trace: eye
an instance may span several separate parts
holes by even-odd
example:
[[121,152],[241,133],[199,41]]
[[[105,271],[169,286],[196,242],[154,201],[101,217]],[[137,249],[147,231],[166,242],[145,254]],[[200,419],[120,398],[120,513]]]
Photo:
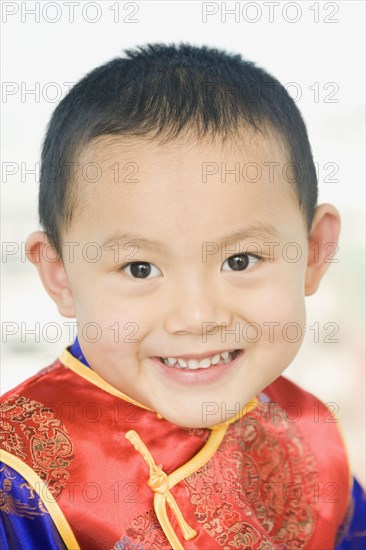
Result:
[[157,267],[152,264],[148,262],[139,261],[131,262],[126,264],[119,269],[123,272],[128,269],[132,270],[128,274],[134,278],[147,279],[151,273],[154,278],[162,273]]
[[[253,254],[248,254],[242,253],[244,254],[239,254],[232,256],[225,261],[223,265],[228,263],[230,270],[237,271],[243,271],[248,269],[252,267],[262,259],[258,256]],[[228,270],[227,268],[222,270]]]

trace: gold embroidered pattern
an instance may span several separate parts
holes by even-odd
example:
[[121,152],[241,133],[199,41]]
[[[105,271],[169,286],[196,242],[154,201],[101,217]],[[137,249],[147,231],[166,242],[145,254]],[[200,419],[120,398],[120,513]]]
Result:
[[[69,477],[68,467],[73,459],[73,446],[66,428],[60,419],[56,418],[55,411],[39,402],[14,393],[9,399],[2,403],[0,408],[2,420],[1,427],[0,443],[2,448],[30,465],[38,475],[47,485],[49,490],[56,500],[59,497]],[[32,460],[27,460],[28,456]]]
[[[128,539],[124,542],[129,543],[124,548],[134,550],[138,548],[140,549],[149,548],[149,550],[172,550],[163,531],[162,530],[155,513],[152,509],[144,515],[142,514],[137,517],[131,524],[130,528],[125,531]],[[113,550],[118,550],[118,544],[117,542]],[[119,542],[120,544],[123,540],[123,537]]]
[[268,550],[279,547],[299,550],[305,547],[315,530],[317,505],[314,499],[314,492],[312,488],[318,480],[318,476],[315,458],[306,444],[299,429],[284,418],[282,408],[271,403],[271,422],[265,420],[268,411],[266,404],[262,404],[260,417],[250,415],[242,419],[231,427],[216,454],[214,459],[184,481],[189,498],[196,507],[195,515],[197,520],[211,537],[215,539],[224,550],[231,550],[235,548],[250,548],[254,550]]
[[16,478],[14,472],[4,465],[0,470],[0,473],[3,473],[4,477],[3,481],[0,487],[0,511],[9,514],[13,514],[20,517],[24,517],[29,519],[33,519],[38,516],[42,516],[49,513],[47,512],[42,501],[26,481],[19,486],[19,493],[20,499],[14,497],[11,493],[13,486],[13,482]]

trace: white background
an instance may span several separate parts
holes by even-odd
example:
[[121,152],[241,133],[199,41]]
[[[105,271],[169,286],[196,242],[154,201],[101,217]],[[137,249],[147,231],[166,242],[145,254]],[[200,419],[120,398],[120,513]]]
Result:
[[[188,42],[222,48],[256,62],[288,86],[306,122],[315,160],[320,165],[319,202],[332,202],[342,215],[342,231],[336,263],[332,264],[316,294],[307,299],[308,327],[318,322],[320,329],[319,342],[314,341],[314,331],[308,328],[302,349],[285,374],[328,403],[335,403],[350,453],[352,468],[364,484],[365,391],[364,360],[364,273],[363,235],[365,174],[364,169],[364,2],[226,2],[226,11],[236,9],[236,16],[225,12],[224,3],[178,2],[2,2],[2,242],[8,251],[11,242],[20,248],[29,233],[38,227],[37,210],[38,184],[34,175],[24,173],[39,163],[42,141],[47,123],[57,103],[68,91],[70,83],[74,83],[95,67],[124,54],[122,50],[151,42]],[[18,333],[10,335],[3,331],[1,391],[6,391],[54,360],[70,340],[65,318],[60,317],[55,306],[43,289],[35,269],[19,254],[2,256],[2,327],[12,326]],[[22,327],[44,326],[55,321],[64,329],[60,340],[52,343],[54,332],[36,342],[36,336],[25,335]],[[338,325],[337,343],[326,343],[326,322]],[[327,163],[336,163],[340,171],[329,181],[332,169],[323,167]],[[216,12],[202,20],[204,11]],[[319,97],[315,97],[314,86],[319,88]]]

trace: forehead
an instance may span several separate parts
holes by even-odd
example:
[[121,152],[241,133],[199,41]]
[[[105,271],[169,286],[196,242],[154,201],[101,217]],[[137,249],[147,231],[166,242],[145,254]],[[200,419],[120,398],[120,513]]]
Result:
[[209,135],[200,138],[190,131],[185,134],[171,140],[154,138],[149,136],[103,135],[92,140],[81,150],[78,160],[80,166],[87,163],[95,162],[104,168],[111,163],[121,158],[138,157],[142,164],[146,159],[150,164],[155,157],[164,158],[168,161],[190,154],[190,161],[203,161],[207,155],[220,156],[223,161],[227,158],[243,163],[251,158],[261,162],[277,161],[285,164],[290,162],[288,151],[280,135],[269,129],[264,128],[261,132],[250,129],[244,129],[236,135],[224,139],[219,136],[214,137]]
[[182,137],[161,144],[154,139],[120,136],[101,136],[89,144],[81,153],[78,159],[77,178],[77,202],[79,206],[78,225],[93,222],[94,229],[106,230],[136,227],[140,230],[152,234],[156,230],[166,231],[167,239],[172,228],[179,229],[194,238],[198,224],[212,231],[218,225],[234,225],[238,222],[252,224],[279,223],[291,213],[296,217],[300,216],[294,183],[292,181],[291,164],[281,140],[273,136],[246,131],[242,136],[225,140],[204,138]]

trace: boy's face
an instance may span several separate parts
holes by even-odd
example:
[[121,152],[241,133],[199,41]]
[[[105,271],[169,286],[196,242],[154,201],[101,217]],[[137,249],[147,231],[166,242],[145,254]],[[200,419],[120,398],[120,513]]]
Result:
[[[285,170],[288,161],[277,142],[247,135],[241,151],[233,141],[225,145],[179,139],[160,145],[140,139],[104,136],[85,149],[78,162],[79,210],[63,239],[63,260],[75,316],[79,324],[78,335],[82,349],[93,370],[121,391],[158,412],[169,421],[185,427],[206,427],[226,421],[285,370],[299,350],[305,329],[304,289],[308,255],[308,241],[303,217],[291,193],[290,174]],[[159,358],[201,355],[209,358],[224,350],[241,350],[236,360],[197,369],[164,365]],[[100,178],[97,182],[95,164],[99,164]],[[248,233],[240,238],[236,232]],[[240,174],[225,172],[236,169]],[[138,237],[152,243],[139,242]],[[123,268],[129,261],[135,264]]]

